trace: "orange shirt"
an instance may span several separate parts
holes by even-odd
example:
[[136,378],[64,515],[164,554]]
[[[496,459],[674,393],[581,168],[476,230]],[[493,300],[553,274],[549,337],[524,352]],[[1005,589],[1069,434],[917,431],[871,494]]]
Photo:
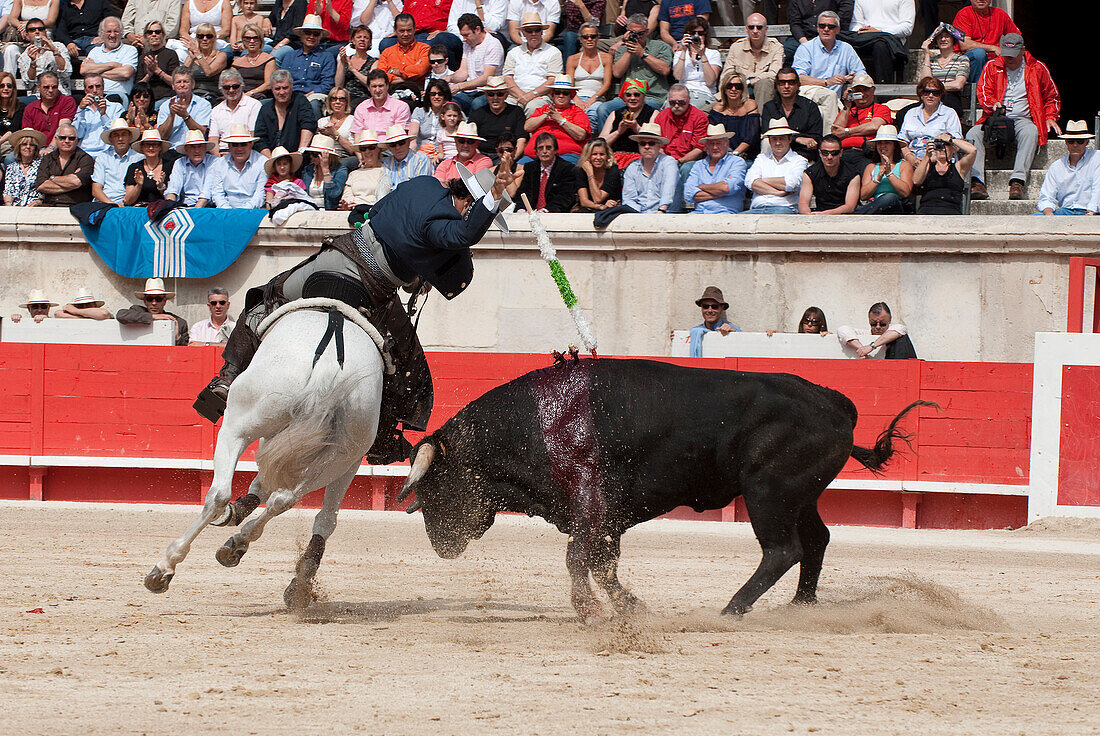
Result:
[[395,44],[380,53],[376,68],[386,71],[392,83],[397,75],[414,84],[422,84],[429,71],[429,46],[422,42],[416,41],[407,51],[403,51],[400,44]]

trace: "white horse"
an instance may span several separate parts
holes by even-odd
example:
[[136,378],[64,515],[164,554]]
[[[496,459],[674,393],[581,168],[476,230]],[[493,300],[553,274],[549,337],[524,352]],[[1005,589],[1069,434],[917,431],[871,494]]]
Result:
[[[169,545],[163,558],[144,578],[145,587],[155,593],[166,592],[179,564],[202,529],[213,522],[223,524],[233,517],[236,524],[259,504],[250,504],[242,512],[229,506],[233,473],[241,454],[253,441],[261,440],[256,457],[258,473],[248,492],[266,505],[261,515],[249,521],[216,552],[216,559],[224,566],[235,566],[270,519],[295,506],[308,492],[325,487],[323,504],[313,523],[313,535],[283,596],[289,606],[302,607],[310,603],[313,580],[327,540],[335,528],[338,509],[362,459],[374,441],[377,431],[383,379],[382,337],[362,315],[338,301],[314,298],[291,302],[270,315],[258,329],[263,340],[248,368],[233,383],[214,454],[214,477],[200,515],[182,536]],[[327,344],[317,358],[314,353],[327,337]],[[344,325],[343,316],[356,325]],[[333,311],[315,311],[319,306]]]

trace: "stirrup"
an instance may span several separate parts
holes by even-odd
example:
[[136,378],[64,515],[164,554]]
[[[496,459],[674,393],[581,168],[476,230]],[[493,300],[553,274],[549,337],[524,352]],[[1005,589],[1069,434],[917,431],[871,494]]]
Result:
[[214,424],[223,417],[226,408],[229,385],[225,380],[216,376],[200,393],[192,406],[198,414]]

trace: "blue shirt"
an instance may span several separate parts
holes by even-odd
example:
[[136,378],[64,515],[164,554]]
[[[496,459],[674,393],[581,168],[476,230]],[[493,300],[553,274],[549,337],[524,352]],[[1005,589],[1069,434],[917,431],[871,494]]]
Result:
[[[212,109],[210,103],[200,96],[193,94],[188,107],[187,112],[196,122],[205,127],[209,127]],[[188,128],[186,122],[182,116],[174,116],[173,125],[166,140],[170,141],[173,147],[183,144]],[[169,106],[175,96],[164,99],[158,108],[157,119],[160,123],[167,121],[170,114]]]
[[165,194],[173,194],[184,206],[191,207],[195,206],[200,198],[208,198],[208,180],[213,164],[220,159],[208,153],[200,164],[193,164],[186,154],[176,162],[170,176]]
[[222,157],[212,164],[207,178],[208,184],[206,198],[219,208],[259,209],[264,206],[266,194],[264,188],[267,178],[264,165],[267,159],[257,151],[252,151],[242,171],[232,162],[231,154]]
[[120,94],[123,98],[127,98],[134,84],[139,59],[136,47],[126,44],[122,44],[112,51],[108,51],[102,44],[97,44],[90,49],[87,54],[87,60],[96,63],[117,63],[130,66],[134,71],[134,75],[127,80],[123,81],[112,80],[105,77],[103,79],[105,94]]
[[317,50],[307,55],[304,51],[299,49],[286,54],[278,64],[280,68],[290,71],[293,77],[293,89],[298,92],[328,94],[334,85],[336,69],[335,59],[333,55],[327,52]]
[[108,100],[106,104],[106,112],[101,114],[97,108],[91,105],[79,109],[73,118],[72,123],[77,132],[80,148],[94,157],[98,153],[113,149],[108,143],[103,142],[101,135],[110,125],[113,120],[123,117],[125,110],[120,103]]
[[623,197],[622,204],[630,207],[638,212],[656,213],[661,205],[670,208],[675,198],[679,175],[679,169],[675,159],[665,154],[659,154],[653,168],[652,174],[646,175],[640,158],[629,164],[623,176]]
[[670,34],[672,38],[678,41],[682,38],[684,27],[687,21],[698,15],[710,13],[712,9],[709,0],[661,0],[658,16],[658,21],[664,21],[670,23]]
[[728,325],[736,332],[741,332],[741,329],[737,326],[724,319],[720,319],[713,328],[708,328],[704,322],[690,329],[689,334],[689,353],[690,357],[702,357],[701,351],[702,341],[707,332],[716,332],[720,326]]
[[[837,39],[831,52],[826,50],[820,38],[815,38],[799,45],[794,57],[792,67],[800,74],[822,79],[827,79],[837,74],[861,74],[866,72],[864,65],[851,45]],[[842,85],[829,85],[829,89],[839,94]]]
[[382,163],[387,173],[391,188],[396,188],[398,184],[418,176],[434,176],[435,168],[428,157],[419,151],[410,151],[404,160],[398,161],[388,152],[382,157]]
[[93,156],[95,163],[92,177],[92,181],[99,184],[103,189],[105,195],[115,203],[121,205],[125,191],[124,181],[127,170],[134,162],[144,160],[144,155],[129,149],[125,155],[119,156],[113,147],[109,147],[106,151],[100,151]]
[[742,212],[745,193],[744,181],[748,166],[745,160],[734,154],[729,152],[719,161],[712,172],[710,168],[709,157],[696,161],[691,170],[684,185],[684,199],[689,202],[694,200],[700,186],[724,182],[728,185],[729,193],[725,196],[710,200],[695,203],[695,213],[710,214],[729,214]]

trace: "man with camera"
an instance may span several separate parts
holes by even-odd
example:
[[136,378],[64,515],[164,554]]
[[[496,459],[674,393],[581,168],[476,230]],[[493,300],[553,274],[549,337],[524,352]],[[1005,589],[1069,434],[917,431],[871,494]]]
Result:
[[[673,59],[672,47],[663,41],[649,38],[648,20],[645,15],[638,13],[628,18],[627,27],[621,45],[613,50],[612,74],[617,79],[634,79],[647,83],[646,102],[659,111],[664,107],[668,92],[668,79]],[[596,130],[602,130],[605,119],[626,105],[621,98],[617,97],[600,106]]]
[[893,120],[890,110],[885,104],[875,103],[875,83],[869,74],[860,74],[855,77],[844,97],[844,107],[831,126],[831,133],[842,139],[843,155],[845,162],[856,165],[861,172],[871,160],[863,150],[867,141],[874,137],[879,127]]
[[112,121],[124,117],[125,110],[121,104],[106,98],[103,78],[98,74],[87,74],[85,78],[84,96],[80,102],[72,122],[78,133],[81,149],[93,156],[106,152],[112,147],[103,140],[103,134],[110,126]]
[[70,93],[69,81],[73,70],[68,52],[63,44],[51,41],[47,34],[44,22],[37,18],[32,18],[26,22],[24,34],[28,45],[16,59],[20,77],[25,81],[28,96],[35,92],[38,76],[47,71],[57,73],[59,80],[61,93],[66,95]]

